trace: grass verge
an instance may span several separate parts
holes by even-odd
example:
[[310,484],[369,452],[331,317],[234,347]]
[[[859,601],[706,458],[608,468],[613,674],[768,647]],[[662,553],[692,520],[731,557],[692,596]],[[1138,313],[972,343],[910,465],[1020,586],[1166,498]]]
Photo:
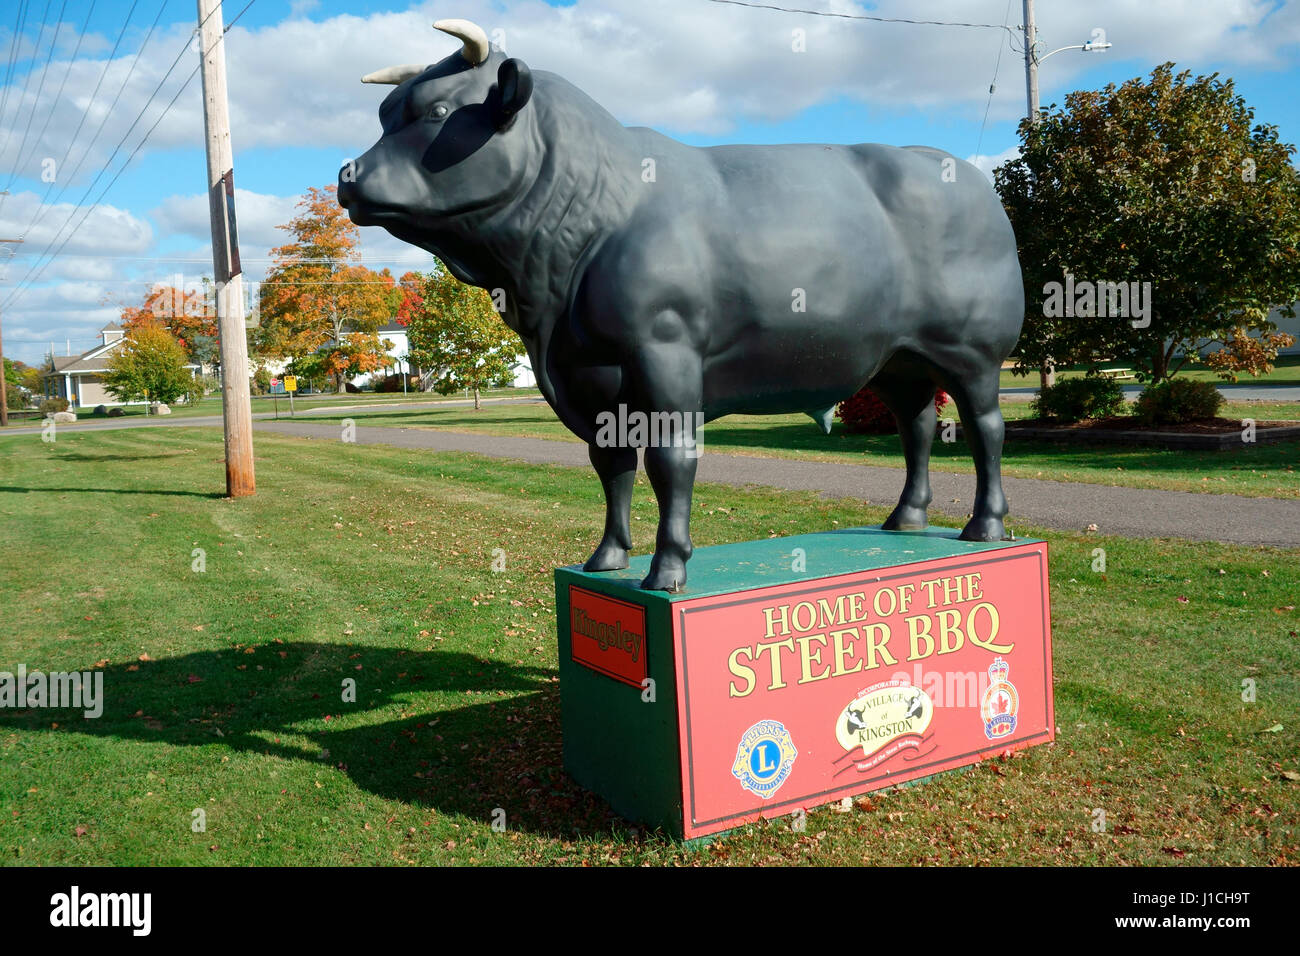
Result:
[[[9,864],[918,864],[1295,864],[1300,858],[1300,764],[1294,729],[1300,725],[1299,552],[1041,532],[1050,541],[1058,743],[901,791],[871,795],[846,814],[816,809],[801,834],[779,820],[746,827],[697,851],[630,827],[566,778],[561,767],[551,568],[585,559],[599,532],[600,494],[596,479],[581,470],[258,435],[259,494],[236,502],[217,497],[225,483],[219,430],[177,429],[64,434],[51,446],[34,437],[0,437],[0,506],[9,544],[0,571],[0,669],[103,670],[108,703],[97,721],[68,711],[0,710],[0,850]],[[699,486],[693,527],[697,545],[879,522],[885,511],[818,495]],[[642,477],[634,507],[635,545],[651,544],[656,508]],[[507,550],[506,572],[490,571],[495,547]],[[342,703],[343,680],[356,680],[356,703]],[[1097,547],[1106,549],[1107,571],[1092,572]],[[1106,831],[1091,831],[1095,808],[1106,811]],[[492,830],[494,809],[505,810],[506,831]],[[194,810],[205,811],[206,832],[193,832]],[[1256,686],[1255,703],[1242,701],[1245,679]]]

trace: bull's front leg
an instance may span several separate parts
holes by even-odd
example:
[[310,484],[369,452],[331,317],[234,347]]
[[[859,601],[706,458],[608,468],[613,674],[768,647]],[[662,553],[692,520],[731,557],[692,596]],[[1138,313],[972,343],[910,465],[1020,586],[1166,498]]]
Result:
[[659,505],[659,519],[655,551],[648,574],[640,584],[644,590],[679,591],[686,583],[686,563],[693,550],[689,530],[692,496],[697,460],[690,447],[647,447],[645,454],[645,467]]
[[640,355],[640,381],[652,422],[658,421],[659,428],[651,427],[651,441],[644,454],[645,469],[657,499],[659,513],[656,546],[649,572],[640,585],[645,590],[679,591],[687,582],[686,563],[693,549],[689,530],[693,489],[699,452],[697,427],[702,405],[702,363],[698,354],[683,342],[679,341],[648,346]]
[[584,570],[592,572],[626,569],[629,565],[629,552],[631,547],[630,508],[637,464],[635,448],[605,447],[593,442],[589,447],[589,458],[601,481],[606,501],[606,515],[604,533],[600,544],[584,566]]

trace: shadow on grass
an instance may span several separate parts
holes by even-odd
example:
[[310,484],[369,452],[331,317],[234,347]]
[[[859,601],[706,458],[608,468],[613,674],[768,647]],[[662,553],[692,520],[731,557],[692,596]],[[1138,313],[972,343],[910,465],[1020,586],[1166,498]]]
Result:
[[[90,735],[190,747],[222,747],[338,768],[363,789],[382,797],[488,821],[497,807],[506,809],[511,827],[566,840],[578,835],[605,835],[630,828],[597,796],[580,789],[562,770],[559,693],[554,671],[540,666],[507,664],[453,651],[426,652],[304,642],[198,652],[171,658],[116,665],[103,669],[103,714],[95,720],[65,709],[0,710],[0,728]],[[356,680],[356,703],[341,702],[344,679]],[[401,707],[397,719],[366,720],[378,710]]]
[[186,456],[190,452],[142,453],[110,453],[94,454],[82,452],[74,452],[60,451],[56,454],[58,459],[64,461],[95,462],[118,461],[135,461],[159,459],[178,458]]
[[[451,428],[461,425],[547,426],[564,429],[557,419],[550,418],[539,419],[528,415],[490,414],[486,407],[476,412],[471,408],[455,408],[443,413],[437,409],[427,407],[400,411],[357,412],[358,425],[379,422],[399,422],[405,424],[440,426]],[[305,414],[301,411],[293,418],[298,421],[337,422],[342,414],[325,414],[317,410],[308,410]],[[526,408],[545,403],[527,400],[512,400],[513,407]],[[280,421],[286,420],[289,416],[282,414]],[[499,408],[502,403],[498,403],[493,409]]]
[[77,487],[28,487],[0,485],[0,493],[90,493],[173,496],[181,496],[212,499],[226,498],[226,492],[207,492],[159,489],[103,488]]

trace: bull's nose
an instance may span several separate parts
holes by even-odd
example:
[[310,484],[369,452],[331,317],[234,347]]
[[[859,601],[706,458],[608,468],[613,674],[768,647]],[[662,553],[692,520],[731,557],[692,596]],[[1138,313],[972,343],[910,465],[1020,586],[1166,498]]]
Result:
[[348,208],[351,201],[355,199],[356,183],[340,174],[337,190],[337,198],[340,205],[344,208]]

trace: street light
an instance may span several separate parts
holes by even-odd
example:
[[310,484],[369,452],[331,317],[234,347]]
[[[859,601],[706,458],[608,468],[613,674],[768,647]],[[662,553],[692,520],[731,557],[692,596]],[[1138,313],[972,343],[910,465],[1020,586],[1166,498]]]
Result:
[[[1064,46],[1039,57],[1036,52],[1037,38],[1033,0],[1023,0],[1026,83],[1028,118],[1032,125],[1039,122],[1038,65],[1057,53],[1075,49],[1085,52],[1103,52],[1111,48],[1112,44],[1106,40],[1104,31],[1099,28],[1093,31],[1092,38],[1084,43]],[[1049,357],[1040,370],[1040,387],[1044,389],[1056,383],[1053,363]]]

